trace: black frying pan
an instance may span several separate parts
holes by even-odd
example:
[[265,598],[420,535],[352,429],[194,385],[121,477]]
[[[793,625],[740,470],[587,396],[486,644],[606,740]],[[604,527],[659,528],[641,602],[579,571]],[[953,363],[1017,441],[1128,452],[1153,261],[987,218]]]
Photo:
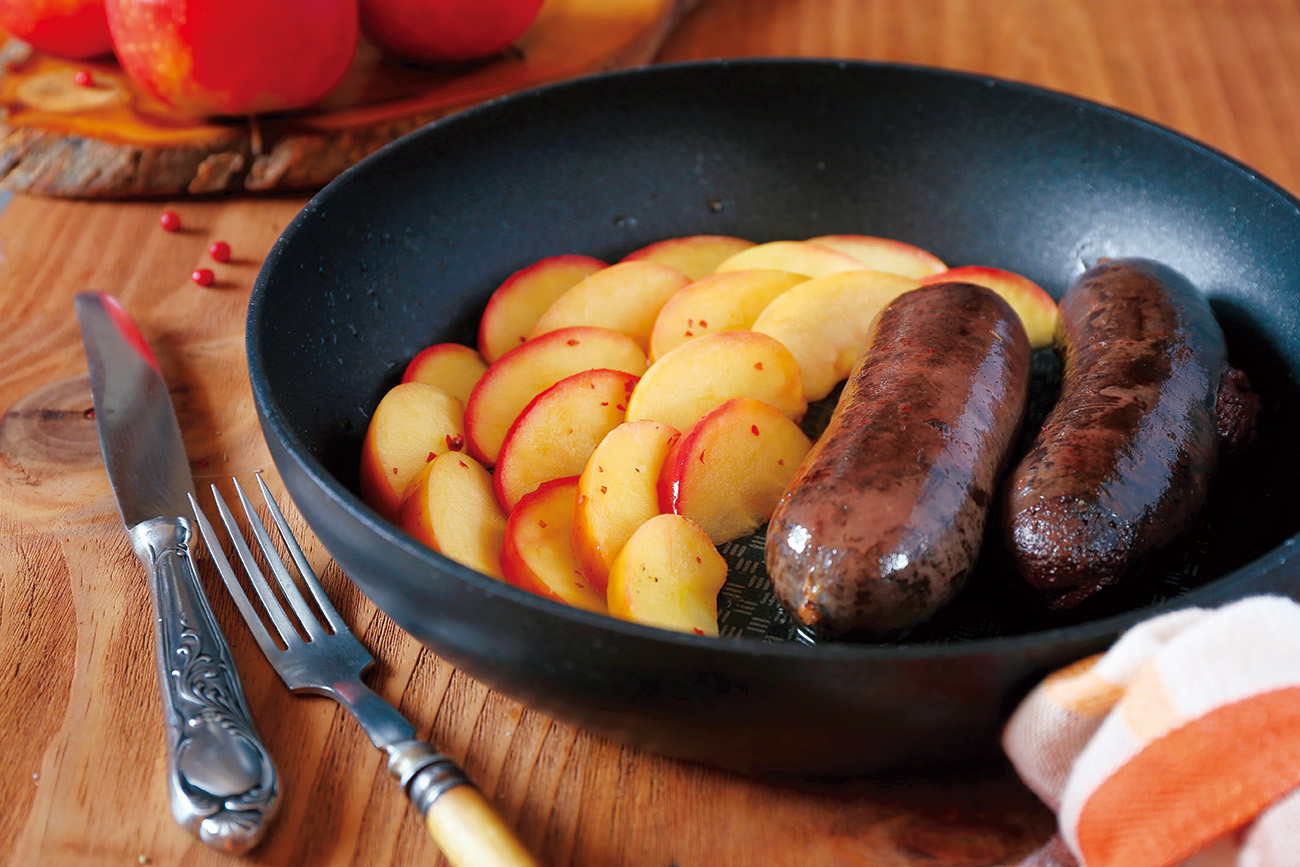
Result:
[[[661,752],[749,772],[842,774],[953,760],[992,749],[1005,714],[1044,671],[1104,647],[1138,618],[1179,605],[1211,605],[1255,591],[1300,592],[1300,568],[1295,561],[1300,455],[1293,435],[1300,421],[1300,202],[1214,150],[1131,116],[1040,89],[964,74],[900,66],[808,60],[759,60],[658,66],[588,78],[511,96],[436,123],[364,160],[315,197],[278,240],[259,276],[249,309],[247,339],[254,394],[274,460],[303,515],[345,571],[393,619],[459,668],[503,692],[592,731]],[[471,572],[435,554],[380,519],[356,495],[357,456],[370,412],[413,354],[434,341],[468,342],[489,293],[511,272],[545,256],[574,251],[611,261],[656,239],[698,233],[732,234],[760,241],[840,233],[874,234],[918,243],[950,263],[990,265],[1021,272],[1057,295],[1098,257],[1145,256],[1179,268],[1210,296],[1240,366],[1264,398],[1258,443],[1247,458],[1223,474],[1201,527],[1134,594],[1071,624],[1031,618],[1000,599],[986,573],[937,620],[896,644],[807,644],[799,641],[759,583],[724,591],[724,621],[741,624],[718,640],[668,633],[566,608]],[[1050,357],[1041,369],[1040,390],[1050,403]],[[741,544],[728,556],[753,557]]]

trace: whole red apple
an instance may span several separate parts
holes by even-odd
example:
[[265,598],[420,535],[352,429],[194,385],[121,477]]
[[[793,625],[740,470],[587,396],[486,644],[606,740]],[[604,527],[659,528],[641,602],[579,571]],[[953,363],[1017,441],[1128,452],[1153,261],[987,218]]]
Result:
[[134,81],[172,106],[193,114],[223,116],[259,114],[303,107],[320,99],[339,83],[353,60],[358,36],[358,0],[106,0],[107,20],[115,51],[124,70]]
[[481,58],[500,52],[527,30],[538,14],[544,0],[360,0],[361,28],[376,46],[389,53],[416,61],[460,61]]
[[105,12],[105,0],[0,0],[0,29],[48,54],[70,59],[85,59],[108,54],[112,49]]

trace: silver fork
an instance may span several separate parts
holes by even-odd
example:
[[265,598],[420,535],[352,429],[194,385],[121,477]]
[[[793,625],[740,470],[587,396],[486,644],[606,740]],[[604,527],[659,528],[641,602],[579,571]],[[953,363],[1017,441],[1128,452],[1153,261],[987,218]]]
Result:
[[236,478],[232,480],[254,538],[305,636],[304,641],[275,595],[216,485],[211,486],[216,506],[243,567],[284,648],[277,645],[240,584],[211,523],[190,494],[191,505],[208,550],[235,603],[266,657],[291,691],[328,696],[346,707],[377,746],[388,754],[388,767],[425,821],[426,827],[450,865],[533,865],[537,863],[456,764],[430,744],[417,738],[414,727],[388,702],[364,684],[360,676],[374,664],[374,658],[355,637],[330,602],[260,474],[256,481],[285,547],[325,621],[323,626],[307,603],[258,514]]

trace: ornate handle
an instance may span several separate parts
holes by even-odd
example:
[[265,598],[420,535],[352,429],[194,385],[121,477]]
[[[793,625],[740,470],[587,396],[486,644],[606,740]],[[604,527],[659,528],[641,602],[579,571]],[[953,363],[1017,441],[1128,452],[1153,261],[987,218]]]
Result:
[[538,863],[455,762],[424,741],[406,740],[387,747],[390,772],[399,779],[402,788],[425,820],[426,828],[449,863],[455,867],[537,867]]
[[175,820],[208,845],[231,852],[243,852],[257,845],[278,805],[279,789],[275,767],[255,728],[226,640],[215,620],[188,550],[193,529],[186,518],[155,518],[137,525],[130,530],[132,546],[148,571],[156,619],[157,658],[169,758],[169,801]]

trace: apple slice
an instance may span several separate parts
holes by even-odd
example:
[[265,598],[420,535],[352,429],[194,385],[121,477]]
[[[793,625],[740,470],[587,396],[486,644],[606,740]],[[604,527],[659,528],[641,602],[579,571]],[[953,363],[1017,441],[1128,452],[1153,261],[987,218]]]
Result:
[[671,238],[653,243],[628,254],[622,261],[647,260],[670,266],[684,273],[693,281],[713,273],[718,264],[736,253],[753,246],[754,242],[730,236],[720,235],[694,235]]
[[660,510],[690,518],[702,527],[716,546],[753,533],[769,520],[781,496],[812,444],[796,423],[774,407],[750,398],[735,398],[712,410],[673,444],[664,462],[658,483]]
[[612,562],[629,537],[642,523],[659,513],[658,482],[663,462],[671,445],[681,435],[673,427],[651,420],[641,420],[622,424],[610,431],[594,450],[579,479],[572,539],[574,552],[585,575],[597,589],[604,591]]
[[736,253],[717,266],[716,272],[752,269],[773,269],[787,271],[813,278],[839,272],[864,269],[865,265],[854,257],[828,247],[807,242],[785,240],[759,244]]
[[571,537],[578,482],[577,476],[549,481],[524,496],[508,516],[501,555],[501,565],[505,580],[514,585],[547,598],[598,613],[607,613],[607,606],[603,595],[595,590],[584,576],[573,553]]
[[605,262],[585,255],[568,254],[548,257],[514,273],[497,288],[489,299],[480,321],[477,346],[481,355],[489,364],[506,352],[523,343],[540,317],[553,302],[581,280],[607,266]]
[[808,242],[831,248],[856,258],[869,270],[882,271],[920,279],[946,270],[948,265],[926,250],[898,240],[867,235],[845,234],[831,234],[808,239]]
[[672,295],[691,281],[680,270],[652,261],[626,261],[610,266],[583,279],[553,303],[543,314],[530,333],[530,339],[560,328],[576,326],[599,326],[626,334],[644,348],[648,343],[655,319],[662,307]]
[[748,330],[759,313],[778,295],[807,278],[800,274],[770,269],[750,269],[724,272],[702,278],[682,288],[668,300],[658,314],[649,343],[649,354],[652,362],[683,343],[708,333],[733,330]]
[[436,456],[448,451],[459,451],[465,443],[462,403],[441,389],[425,383],[413,382],[396,385],[388,391],[378,404],[370,420],[362,446],[360,462],[360,490],[363,500],[387,519],[396,521],[407,486]]
[[805,398],[811,402],[826,397],[851,371],[865,344],[869,329],[877,313],[897,297],[919,285],[917,279],[878,271],[855,271],[834,274],[801,283],[776,298],[761,312],[752,325],[753,331],[770,335],[779,341],[793,354],[800,368]]
[[520,414],[507,433],[495,468],[494,485],[498,501],[509,511],[521,498],[545,481],[580,474],[592,453],[608,433],[624,421],[629,396],[637,380],[636,376],[618,370],[592,369],[564,378],[535,397]]
[[718,636],[717,597],[726,580],[727,564],[703,530],[691,521],[679,515],[661,514],[648,520],[634,532],[615,559],[610,572],[608,591],[608,611],[617,618],[676,631],[713,637]]
[[566,377],[585,370],[600,368],[623,371],[638,376],[645,372],[647,364],[643,349],[625,335],[608,329],[593,327],[575,327],[550,332],[507,352],[489,367],[473,390],[465,410],[465,431],[470,453],[485,466],[493,466],[497,460],[507,432],[521,411],[540,393]]
[[667,353],[646,371],[633,391],[628,405],[627,420],[653,419],[682,431],[689,429],[700,417],[731,398],[748,396],[772,405],[793,419],[801,419],[807,408],[798,362],[786,347],[769,335],[751,331],[727,331],[713,333],[688,342]]
[[1050,294],[1035,282],[1017,273],[986,266],[962,266],[922,279],[923,284],[946,282],[964,282],[979,285],[994,291],[1010,304],[1020,318],[1026,330],[1032,348],[1037,349],[1052,346],[1057,318],[1057,304]]
[[477,351],[465,345],[453,343],[439,343],[425,349],[415,355],[405,369],[401,382],[422,382],[436,386],[465,403],[473,387],[486,369],[487,365]]
[[409,485],[400,510],[398,524],[405,531],[434,550],[463,565],[495,578],[502,578],[500,555],[507,518],[494,497],[491,474],[465,453],[447,452],[435,458]]

